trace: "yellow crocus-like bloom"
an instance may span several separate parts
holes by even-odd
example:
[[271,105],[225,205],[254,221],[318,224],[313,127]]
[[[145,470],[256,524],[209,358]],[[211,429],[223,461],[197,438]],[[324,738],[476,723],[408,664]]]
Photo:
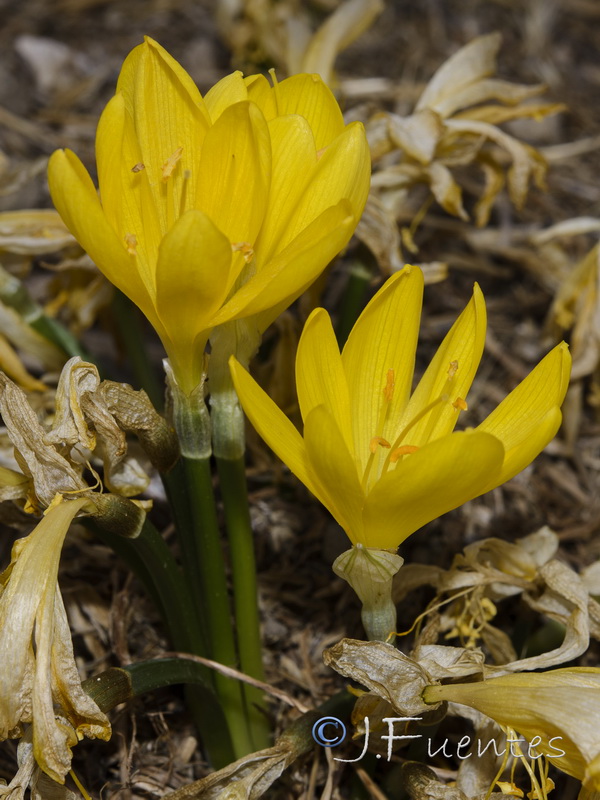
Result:
[[80,160],[70,150],[54,152],[49,164],[49,183],[53,201],[66,225],[109,280],[139,306],[161,337],[180,388],[189,395],[202,377],[202,355],[211,329],[222,323],[254,316],[256,329],[262,330],[318,276],[325,266],[349,241],[367,200],[371,164],[362,124],[345,125],[335,98],[317,75],[300,74],[271,86],[264,76],[234,73],[218,82],[203,98],[188,74],[159,44],[148,38],[125,59],[115,94],[103,112],[97,132],[96,150],[100,198]]
[[329,510],[355,544],[382,549],[394,548],[425,523],[510,479],[533,460],[558,431],[570,370],[570,356],[564,342],[553,349],[518,387],[477,428],[453,433],[483,352],[486,326],[485,304],[479,287],[443,342],[415,390],[411,393],[424,278],[418,268],[406,267],[387,281],[359,317],[340,355],[328,314],[317,308],[308,319],[299,344],[296,362],[297,395],[304,424],[303,436],[238,363],[231,361],[235,386],[244,410],[264,440]]
[[90,697],[83,691],[74,657],[70,631],[62,598],[57,581],[58,568],[62,544],[73,518],[90,502],[88,498],[64,500],[57,494],[56,502],[33,531],[14,545],[10,565],[0,577],[0,651],[3,659],[0,674],[0,739],[22,735],[23,724],[32,724],[33,754],[41,769],[56,781],[63,783],[71,763],[71,748],[84,736],[108,739],[112,733],[109,721]]
[[528,740],[532,749],[546,756],[556,767],[582,781],[588,787],[600,792],[600,668],[581,668],[554,669],[543,673],[522,673],[507,675],[475,683],[428,686],[423,693],[424,702],[433,703],[445,700],[469,706],[481,712],[503,726],[512,728]]

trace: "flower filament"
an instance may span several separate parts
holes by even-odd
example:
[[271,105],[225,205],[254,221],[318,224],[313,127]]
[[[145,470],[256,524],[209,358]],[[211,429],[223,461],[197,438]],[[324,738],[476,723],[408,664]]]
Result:
[[[407,435],[420,422],[429,415],[430,419],[425,434],[418,437],[424,442],[428,441],[438,421],[442,407],[450,401],[450,392],[453,382],[458,370],[458,360],[452,360],[449,365],[446,381],[439,396],[421,409],[400,431],[395,440],[391,443],[381,435],[385,425],[394,391],[394,369],[388,369],[386,377],[386,383],[383,389],[383,400],[377,425],[377,435],[373,436],[369,443],[370,454],[362,477],[362,488],[366,491],[375,458],[380,447],[388,451],[381,468],[380,477],[386,473],[391,465],[395,464],[404,456],[413,454],[418,450],[419,446],[403,443]],[[457,397],[451,404],[456,411],[467,410],[467,404],[463,398]],[[433,413],[435,409],[439,409],[438,413]]]

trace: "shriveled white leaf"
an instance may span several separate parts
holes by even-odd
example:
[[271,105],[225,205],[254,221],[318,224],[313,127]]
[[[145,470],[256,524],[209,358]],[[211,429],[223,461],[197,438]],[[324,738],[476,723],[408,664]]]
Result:
[[373,21],[384,9],[384,4],[382,0],[345,0],[327,19],[311,39],[302,60],[302,72],[317,73],[327,82],[331,81],[334,63],[337,55],[369,28]]
[[76,241],[56,211],[49,209],[34,209],[18,211],[8,211],[0,213],[0,250],[21,255],[39,255],[57,252],[68,246],[78,246]]
[[0,412],[15,448],[15,456],[24,474],[32,480],[36,496],[44,507],[50,506],[56,494],[73,494],[89,489],[81,476],[80,470],[76,470],[68,460],[58,453],[55,447],[44,443],[44,438],[46,433],[28,402],[27,395],[0,371]]
[[370,194],[365,209],[356,229],[355,234],[373,253],[383,274],[388,275],[400,270],[405,265],[401,256],[400,243],[400,237],[394,216],[381,202],[375,195]]
[[539,589],[534,593],[525,592],[523,598],[531,608],[565,625],[566,630],[564,640],[559,647],[545,653],[516,661],[496,667],[490,667],[488,673],[490,677],[536,669],[546,669],[563,664],[580,656],[588,649],[590,636],[588,610],[589,596],[579,575],[562,562],[552,560],[539,569],[538,583],[543,590],[540,595]]
[[496,68],[496,57],[501,44],[502,38],[500,33],[497,32],[478,37],[460,49],[440,67],[428,84],[415,107],[417,111],[427,107],[437,111],[443,116],[448,116],[454,110],[453,99],[468,87],[493,74]]
[[447,212],[464,220],[468,220],[468,215],[463,206],[462,201],[462,191],[459,185],[455,180],[448,168],[438,162],[434,162],[423,169],[428,178],[431,190],[436,200]]
[[21,386],[30,391],[43,391],[48,387],[29,373],[18,356],[5,337],[0,334],[0,369],[5,372],[8,376]]
[[514,105],[542,93],[545,89],[545,85],[520,85],[496,78],[484,78],[465,87],[451,95],[438,107],[438,111],[445,117],[451,116],[461,109],[477,105],[486,101],[493,100],[510,105]]
[[600,219],[593,217],[577,217],[562,221],[539,232],[532,235],[531,240],[534,244],[538,245],[543,244],[553,239],[564,236],[568,237],[590,233],[600,232]]
[[439,115],[428,107],[408,117],[400,117],[394,114],[388,115],[388,133],[393,144],[398,147],[421,164],[429,164],[434,158],[437,146],[444,131],[444,125]]
[[540,186],[543,181],[546,170],[546,164],[540,153],[532,147],[520,142],[494,126],[486,123],[464,119],[454,119],[445,121],[448,129],[456,132],[467,133],[484,136],[507,151],[513,161],[508,173],[508,183],[511,199],[518,209],[523,205],[528,190],[529,184],[532,179]]
[[17,311],[4,303],[0,299],[0,332],[8,339],[10,343],[22,353],[26,354],[34,359],[44,371],[60,370],[64,362],[64,353],[55,345],[32,328],[28,321],[19,315]]
[[582,581],[589,594],[600,596],[600,561],[596,561],[584,569],[581,574]]
[[35,759],[48,775],[61,783],[70,768],[72,747],[82,735],[109,739],[111,725],[92,699],[83,691],[74,658],[70,632],[57,581],[59,559],[63,542],[73,518],[89,504],[88,498],[55,502],[33,532],[13,545],[10,565],[0,578],[0,649],[4,656],[3,669],[0,673],[0,739],[12,736],[26,723],[33,723],[33,751]]
[[416,647],[412,654],[413,658],[436,680],[482,675],[484,667],[484,655],[480,649],[466,649],[462,647],[453,647],[441,645],[421,645]]
[[249,754],[218,771],[196,782],[164,795],[162,800],[258,800],[281,775],[286,768],[302,755],[314,747],[314,741],[311,735],[312,726],[318,719],[318,713],[309,712],[301,717],[285,732],[280,736],[273,747]]

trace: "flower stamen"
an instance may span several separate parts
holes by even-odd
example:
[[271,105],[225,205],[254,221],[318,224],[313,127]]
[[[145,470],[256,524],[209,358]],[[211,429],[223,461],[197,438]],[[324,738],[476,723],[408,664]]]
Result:
[[243,256],[244,260],[246,264],[250,263],[254,257],[254,250],[252,246],[249,242],[238,242],[236,243],[232,243],[231,247],[233,252],[241,252]]
[[[395,384],[395,370],[390,368],[386,374],[386,383],[383,389],[383,401],[377,425],[377,430],[382,434],[390,405],[393,396]],[[372,467],[375,455],[379,446],[386,448],[391,448],[390,443],[380,435],[373,436],[369,443],[370,456],[367,462],[363,476],[362,486],[365,490]]]
[[166,182],[173,173],[178,163],[181,158],[183,151],[183,147],[178,147],[174,152],[174,153],[169,156],[161,167],[162,179]]
[[389,442],[385,438],[378,436],[374,436],[370,441],[369,448],[371,453],[374,454],[376,453],[378,446],[389,449],[391,446]]
[[127,251],[130,255],[135,256],[137,255],[137,238],[134,234],[126,233],[124,237],[125,242]]
[[404,445],[399,447],[392,451],[389,455],[389,463],[396,463],[401,456],[408,455],[415,453],[419,448],[418,446],[410,445]]
[[180,196],[179,213],[180,216],[184,214],[186,207],[187,193],[189,181],[191,177],[191,171],[187,169],[183,171],[183,176],[182,187]]

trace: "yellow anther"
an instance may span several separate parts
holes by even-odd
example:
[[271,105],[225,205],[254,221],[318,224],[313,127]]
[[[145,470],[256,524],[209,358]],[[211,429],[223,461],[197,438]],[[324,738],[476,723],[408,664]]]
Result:
[[464,411],[468,410],[468,406],[466,402],[463,398],[459,397],[457,397],[455,401],[452,404],[455,409]]
[[124,238],[127,250],[130,255],[137,255],[137,237],[133,234],[127,233]]
[[395,385],[395,374],[393,369],[388,369],[386,379],[386,385],[384,389],[384,397],[386,402],[389,403],[392,401]]
[[174,171],[177,164],[181,158],[183,151],[183,147],[178,147],[173,154],[169,156],[161,168],[163,181],[167,181]]
[[547,800],[547,795],[555,788],[555,784],[551,778],[546,777],[544,786],[540,786],[542,792],[541,796],[536,788],[526,794],[529,800]]
[[134,173],[138,173],[144,170],[146,165],[142,164],[144,163],[138,162],[130,170]]
[[448,371],[447,370],[448,378],[451,380],[455,375],[458,369],[458,360],[454,360],[450,362],[450,363]]
[[250,263],[254,256],[254,252],[253,248],[250,243],[246,242],[239,242],[237,243],[232,243],[232,250],[235,252],[241,252],[243,256],[246,263]]
[[417,446],[408,445],[404,445],[397,448],[390,454],[389,459],[390,463],[396,463],[398,459],[402,456],[412,454],[416,452],[420,448]]
[[521,798],[524,797],[523,791],[518,788],[513,782],[505,781],[497,781],[496,785],[500,790],[502,794],[509,795],[513,797]]
[[371,453],[374,454],[376,453],[378,446],[386,448],[390,448],[391,446],[389,442],[384,438],[379,436],[375,436],[370,440],[369,447]]

